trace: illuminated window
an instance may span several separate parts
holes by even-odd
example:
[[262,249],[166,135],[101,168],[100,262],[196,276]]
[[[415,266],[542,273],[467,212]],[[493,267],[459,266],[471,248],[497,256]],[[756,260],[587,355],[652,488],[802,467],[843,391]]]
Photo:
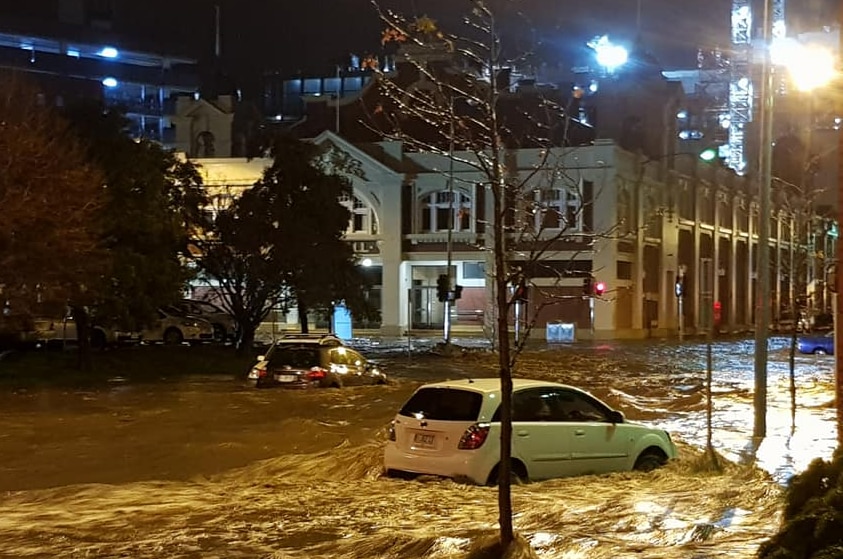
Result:
[[535,191],[533,210],[536,230],[571,230],[578,231],[582,229],[582,208],[580,195],[578,191],[573,189],[545,189]]
[[[438,191],[430,194],[422,198],[420,206],[421,214],[421,228],[420,232],[425,233],[445,231],[453,224],[453,231],[471,231],[471,201],[470,197],[458,191],[451,192],[447,191]],[[453,195],[453,204],[451,201]]]
[[346,207],[351,214],[346,234],[377,234],[378,230],[377,223],[374,210],[365,202],[356,196],[348,194],[345,194],[340,197],[340,203]]

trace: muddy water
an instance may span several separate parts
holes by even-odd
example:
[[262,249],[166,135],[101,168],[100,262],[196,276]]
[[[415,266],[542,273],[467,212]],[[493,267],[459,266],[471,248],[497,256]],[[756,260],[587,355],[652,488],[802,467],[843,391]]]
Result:
[[[115,386],[94,392],[47,392],[0,394],[0,557],[329,557],[462,558],[469,547],[496,531],[496,490],[433,479],[402,481],[382,478],[380,462],[386,425],[397,407],[421,381],[494,374],[494,363],[488,356],[472,354],[454,361],[394,358],[390,368],[396,381],[392,385],[319,392],[255,391],[236,379],[194,377],[169,386]],[[715,348],[715,447],[732,461],[721,475],[706,471],[699,447],[705,440],[704,347],[633,344],[533,352],[520,361],[519,375],[565,381],[585,387],[623,411],[629,418],[667,426],[680,442],[680,461],[653,474],[620,474],[534,483],[514,488],[515,526],[541,557],[577,558],[652,557],[749,557],[777,525],[782,480],[816,456],[828,456],[835,440],[831,359],[798,358],[799,405],[795,430],[791,430],[785,352],[774,346],[771,351],[769,437],[758,449],[751,448],[752,344],[724,343]]]

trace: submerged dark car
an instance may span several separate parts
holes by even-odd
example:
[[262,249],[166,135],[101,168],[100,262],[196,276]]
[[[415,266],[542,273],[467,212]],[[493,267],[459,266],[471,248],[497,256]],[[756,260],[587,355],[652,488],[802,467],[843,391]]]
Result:
[[379,367],[355,350],[344,345],[338,338],[329,335],[308,337],[298,336],[283,337],[272,345],[265,355],[259,356],[258,360],[249,373],[249,379],[254,380],[257,387],[269,387],[276,386],[299,389],[332,387],[339,388],[344,386],[382,384],[387,383],[387,377]]

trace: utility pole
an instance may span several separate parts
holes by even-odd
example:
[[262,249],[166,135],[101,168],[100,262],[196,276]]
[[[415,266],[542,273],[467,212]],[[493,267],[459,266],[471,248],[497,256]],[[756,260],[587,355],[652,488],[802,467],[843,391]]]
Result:
[[772,62],[771,58],[772,30],[772,0],[765,0],[764,11],[763,42],[764,49],[761,90],[761,136],[758,179],[759,183],[759,218],[757,275],[755,331],[754,389],[754,421],[753,438],[762,440],[766,435],[768,342],[770,315],[770,254],[769,240],[770,234],[772,155],[772,127],[774,95]]
[[[843,242],[838,238],[836,244],[835,280],[836,284],[833,295],[835,307],[834,311],[835,343],[835,373],[837,421],[837,436],[839,444],[843,444],[843,360],[840,348],[843,348],[843,311],[840,305],[840,291],[843,286],[843,274],[841,274],[841,263],[843,263]],[[843,176],[843,136],[838,135],[838,209],[843,207],[843,191],[840,181]],[[839,115],[843,109],[843,95],[836,95]],[[843,3],[839,3],[838,22],[843,26]],[[843,49],[843,34],[841,34],[841,49]],[[838,228],[840,223],[840,218],[838,213]]]
[[450,102],[449,149],[448,196],[449,200],[448,213],[448,221],[446,255],[446,272],[448,280],[448,295],[444,303],[444,341],[446,345],[450,344],[451,336],[451,307],[454,294],[454,279],[452,275],[453,242],[454,216],[454,190],[453,186],[454,178],[454,158],[455,144],[454,140],[455,128],[455,111],[454,98],[452,95]]

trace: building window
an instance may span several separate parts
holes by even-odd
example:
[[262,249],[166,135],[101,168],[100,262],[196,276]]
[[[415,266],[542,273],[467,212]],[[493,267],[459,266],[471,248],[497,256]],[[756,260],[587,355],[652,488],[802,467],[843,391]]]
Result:
[[[466,195],[458,191],[451,192],[447,191],[440,191],[429,194],[421,199],[421,233],[428,233],[448,230],[453,222],[453,231],[471,231],[471,199]],[[448,214],[452,214],[451,219]],[[451,201],[453,195],[453,204]]]
[[485,279],[485,263],[481,261],[479,262],[463,262],[463,279]]
[[556,230],[571,230],[578,231],[582,230],[582,206],[579,192],[574,189],[542,189],[535,192],[534,210],[535,226],[537,231],[549,229]]
[[348,209],[351,215],[346,234],[364,234],[373,235],[378,233],[377,223],[373,209],[366,203],[357,197],[351,194],[343,194],[340,198],[339,202]]

